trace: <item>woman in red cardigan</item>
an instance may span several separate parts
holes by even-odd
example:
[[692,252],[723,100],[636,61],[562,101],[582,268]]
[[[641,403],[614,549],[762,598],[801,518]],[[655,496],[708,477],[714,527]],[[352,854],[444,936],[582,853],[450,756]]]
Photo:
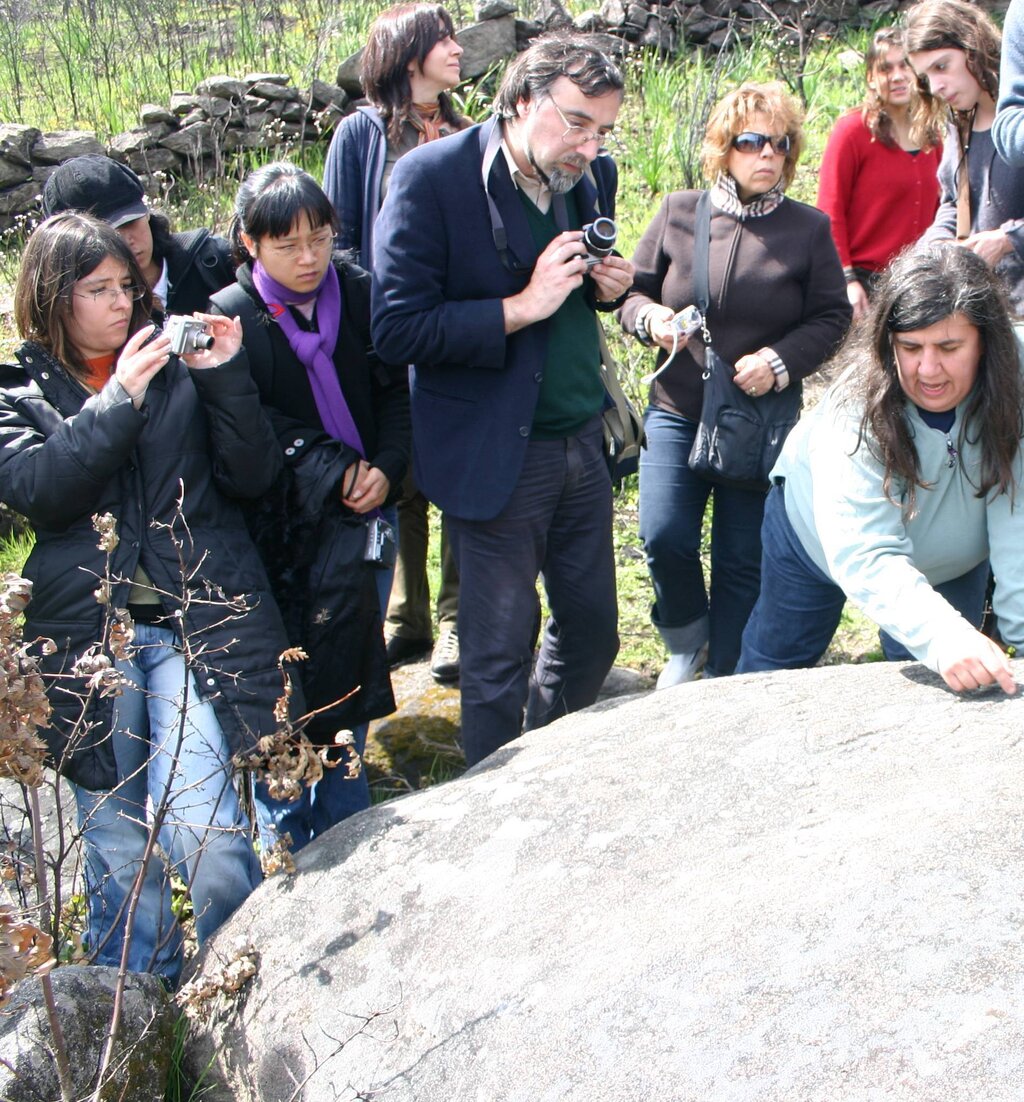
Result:
[[917,96],[915,77],[906,56],[902,30],[887,27],[875,33],[865,56],[868,93],[862,106],[840,118],[831,133],[821,164],[817,206],[830,216],[833,237],[846,275],[848,296],[857,319],[866,312],[870,290],[877,275],[897,253],[918,239],[933,221],[939,198],[937,171],[942,151],[942,123],[935,112]]

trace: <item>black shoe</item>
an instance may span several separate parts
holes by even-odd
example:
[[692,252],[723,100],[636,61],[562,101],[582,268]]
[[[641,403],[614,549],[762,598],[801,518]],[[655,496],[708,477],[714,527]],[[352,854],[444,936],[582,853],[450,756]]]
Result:
[[432,638],[413,638],[394,635],[386,642],[386,654],[389,667],[393,668],[425,658],[430,653],[432,646]]
[[433,650],[430,671],[435,680],[442,684],[453,683],[459,681],[460,667],[460,657],[458,637],[456,631],[452,629],[442,629],[438,641]]

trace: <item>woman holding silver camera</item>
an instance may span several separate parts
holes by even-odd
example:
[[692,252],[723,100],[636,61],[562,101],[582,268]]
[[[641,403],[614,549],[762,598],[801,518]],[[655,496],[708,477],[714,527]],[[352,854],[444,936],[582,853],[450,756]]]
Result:
[[[712,482],[687,466],[702,413],[705,359],[701,337],[681,333],[676,314],[697,301],[694,261],[699,190],[669,194],[634,253],[636,278],[619,315],[625,329],[660,350],[645,420],[647,442],[640,463],[640,526],[655,594],[652,616],[671,656],[658,681],[659,689],[692,680],[703,666],[706,677],[732,674],[739,656],[742,631],[759,592],[762,518],[766,487],[727,481]],[[780,83],[747,83],[724,97],[713,110],[706,128],[703,152],[705,174],[711,184],[708,259],[709,307],[706,318],[717,354],[734,368],[733,384],[755,399],[794,386],[818,368],[844,334],[851,315],[842,271],[825,215],[783,195],[793,177],[803,141],[801,110]],[[712,503],[710,597],[705,587],[700,554],[703,522],[709,497]]]
[[[240,510],[231,499],[262,494],[278,475],[282,457],[240,349],[241,326],[225,317],[205,318],[215,340],[211,349],[177,357],[149,320],[153,296],[129,248],[113,227],[88,215],[64,213],[44,221],[28,240],[15,289],[15,319],[23,342],[11,363],[0,366],[0,499],[30,519],[37,539],[24,569],[34,588],[26,614],[25,639],[49,639],[40,661],[53,713],[42,731],[56,767],[72,784],[83,838],[88,893],[87,948],[97,963],[139,971],[153,971],[175,984],[183,961],[183,938],[171,909],[171,871],[181,874],[190,889],[200,944],[207,939],[260,881],[247,824],[231,781],[231,756],[276,727],[272,706],[282,687],[276,659],[286,645],[285,630]],[[149,851],[148,813],[165,816],[159,837],[165,856]],[[134,928],[126,948],[129,902],[137,891]]]
[[[329,200],[314,178],[297,167],[281,161],[251,172],[238,191],[230,235],[240,261],[237,283],[212,297],[211,309],[240,317],[251,370],[284,452],[286,473],[277,486],[250,515],[250,527],[266,563],[292,642],[310,655],[302,665],[303,687],[312,718],[305,730],[313,742],[332,747],[340,729],[352,729],[360,755],[364,746],[368,721],[394,710],[381,624],[393,560],[393,503],[409,457],[408,371],[380,363],[370,342],[369,275],[333,251],[338,220]],[[343,818],[370,805],[365,773],[350,777],[343,753],[336,747],[329,752],[343,762],[294,802],[276,801],[262,785],[256,789],[261,827],[290,835],[295,850]]]

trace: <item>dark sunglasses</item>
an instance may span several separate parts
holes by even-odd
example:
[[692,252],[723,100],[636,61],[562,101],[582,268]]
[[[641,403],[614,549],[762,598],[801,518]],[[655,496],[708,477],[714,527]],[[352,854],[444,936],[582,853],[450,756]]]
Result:
[[790,136],[786,134],[776,137],[753,132],[742,132],[733,138],[731,144],[733,148],[742,153],[759,153],[764,149],[765,145],[770,143],[772,148],[777,154],[785,156],[791,151],[792,143]]

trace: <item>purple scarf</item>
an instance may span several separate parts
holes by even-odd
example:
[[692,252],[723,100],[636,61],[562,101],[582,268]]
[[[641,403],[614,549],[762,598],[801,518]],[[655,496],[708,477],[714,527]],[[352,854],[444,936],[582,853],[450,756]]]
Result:
[[[253,283],[274,321],[280,326],[293,352],[306,369],[319,415],[326,431],[334,438],[353,448],[365,459],[365,452],[361,438],[343,394],[333,358],[340,328],[342,305],[339,278],[333,264],[329,264],[322,281],[313,291],[306,293],[295,292],[274,280],[257,259],[252,268]],[[306,331],[301,328],[288,308],[288,304],[305,304],[315,299],[318,331]]]

